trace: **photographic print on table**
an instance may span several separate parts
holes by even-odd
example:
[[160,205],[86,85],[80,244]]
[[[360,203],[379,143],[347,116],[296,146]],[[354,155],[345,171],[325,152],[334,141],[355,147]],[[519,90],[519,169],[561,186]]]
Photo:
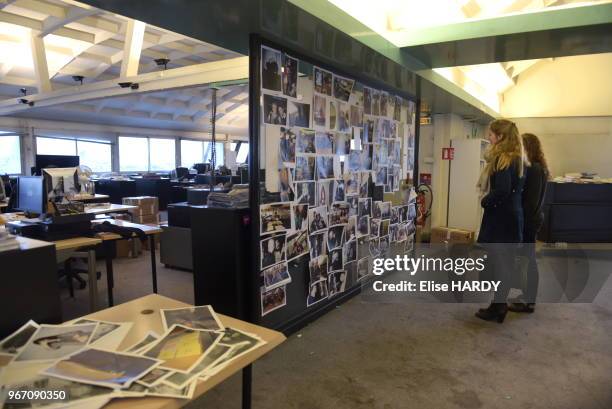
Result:
[[333,81],[334,97],[344,102],[348,102],[354,85],[355,80],[335,75],[333,77]]
[[324,179],[332,179],[335,177],[334,166],[334,155],[322,155],[324,156],[317,155],[316,158],[317,177],[319,180]]
[[266,291],[265,287],[261,287],[261,305],[262,317],[273,311],[283,307],[286,305],[286,286],[282,286]]
[[339,132],[348,133],[351,131],[350,122],[350,108],[348,104],[342,102],[338,102],[338,110],[337,129]]
[[289,275],[287,262],[281,262],[281,263],[274,265],[263,270],[261,274],[263,277],[264,285],[268,290],[291,282],[291,276]]
[[314,67],[313,72],[314,70],[313,78],[314,76],[314,92],[325,95],[330,96],[332,95],[332,78],[333,76],[331,72],[322,69],[318,67]]
[[316,153],[315,146],[315,131],[308,129],[300,129],[298,131],[297,138],[296,153],[312,154]]
[[312,181],[305,182],[294,182],[295,197],[295,201],[300,204],[306,204],[310,206],[316,206],[316,182]]
[[329,298],[337,294],[344,292],[346,287],[347,273],[344,271],[336,271],[329,274],[328,281],[328,286]]
[[143,396],[152,397],[175,398],[180,399],[192,399],[197,384],[197,380],[193,380],[189,385],[182,389],[177,389],[162,382],[151,387],[146,387],[136,382],[134,383],[128,388],[121,391],[121,396],[132,396],[139,397]]
[[287,126],[287,99],[283,97],[280,97],[267,94],[263,94],[264,110],[264,123],[272,125],[280,125]]
[[335,249],[341,247],[343,243],[344,234],[345,226],[343,225],[339,225],[328,228],[328,236],[327,245],[329,250]]
[[360,198],[358,202],[358,216],[361,217],[366,215],[371,217],[372,213],[372,199],[368,197],[369,198]]
[[346,201],[349,206],[349,217],[354,216],[358,214],[358,201],[359,197],[356,195],[347,195],[346,197]]
[[357,257],[357,241],[355,240],[350,240],[345,243],[343,247],[343,253],[344,263],[349,263],[347,262],[355,261]]
[[[176,372],[160,368],[154,368],[142,377],[136,381],[138,383],[147,387],[151,387],[154,386],[160,382],[165,378]],[[175,373],[178,374],[178,372]]]
[[349,219],[349,207],[348,203],[344,202],[332,203],[329,213],[329,225],[332,226],[340,224],[347,224]]
[[329,251],[328,260],[328,272],[338,271],[342,270],[343,266],[343,250],[341,247]]
[[313,127],[320,129],[325,129],[326,125],[327,117],[327,111],[326,113],[327,105],[327,99],[323,96],[318,95],[314,95],[313,104]]
[[381,220],[379,219],[371,218],[370,221],[370,235],[373,237],[378,237],[380,236],[380,232]]
[[362,216],[358,216],[357,221],[357,238],[370,235],[369,234],[369,220],[370,216],[366,215]]
[[[129,387],[135,381],[154,368],[161,364],[160,360],[153,358],[118,352],[88,348],[76,352],[55,362],[52,366],[44,370],[42,374],[71,381],[107,387],[117,389]],[[210,332],[197,331],[209,336]]]
[[131,346],[125,350],[125,352],[137,354],[140,350],[147,346],[155,341],[160,338],[160,335],[153,331],[148,331],[142,339]]
[[316,282],[327,278],[328,272],[328,259],[327,255],[320,255],[320,256],[313,258],[309,261],[309,270],[310,282]]
[[292,172],[291,168],[281,168],[279,171],[279,187],[280,199],[282,202],[286,202],[293,201],[294,195],[292,188],[293,179]]
[[369,260],[368,256],[363,258],[359,259],[357,263],[357,281],[359,281],[366,277],[369,273]]
[[319,231],[327,229],[328,225],[328,208],[325,206],[318,206],[320,207],[310,208],[308,211],[309,231],[311,234]]
[[336,155],[348,155],[350,151],[351,141],[350,134],[344,133],[336,133],[334,140],[334,146],[333,153]]
[[342,179],[337,179],[339,180],[334,180],[334,191],[333,202],[345,202],[345,187],[344,180]]
[[262,88],[274,91],[280,92],[282,87],[282,67],[281,54],[279,51],[263,46],[261,47],[261,84]]
[[380,91],[376,90],[377,89],[373,89],[371,90],[372,96],[372,108],[371,106],[372,115],[376,115],[376,116],[380,115]]
[[287,260],[290,261],[305,254],[309,254],[309,246],[308,233],[305,229],[291,234],[287,236],[286,246],[287,248]]
[[384,91],[380,91],[380,115],[386,117],[388,114],[387,110],[388,100],[388,93]]
[[291,167],[295,166],[296,140],[296,135],[295,131],[289,128],[281,127],[280,131],[279,157],[280,161],[284,166]]
[[282,58],[282,88],[283,94],[293,98],[297,97],[297,87],[298,65],[298,60],[291,57],[283,53]]
[[385,186],[387,183],[387,172],[388,168],[383,166],[381,166],[376,170],[375,179],[375,185],[378,186]]
[[315,132],[315,150],[318,155],[329,155],[333,154],[334,134],[330,132]]
[[318,233],[310,234],[309,237],[310,256],[312,260],[313,259],[322,255],[327,255],[327,229]]
[[317,188],[317,206],[324,206],[329,207],[333,201],[334,193],[334,181],[330,179],[331,180],[324,180],[316,182]]
[[315,156],[296,156],[296,164],[294,174],[294,182],[313,181],[315,177]]
[[310,127],[310,104],[301,103],[294,101],[289,101],[287,111],[288,122],[288,126],[302,127],[306,128]]
[[368,115],[372,114],[372,95],[371,88],[367,87],[363,87],[363,102],[364,100],[363,109],[364,113]]
[[310,284],[307,299],[307,308],[315,304],[324,300],[328,298],[328,292],[327,279],[324,279]]
[[350,108],[350,125],[354,127],[362,127],[363,125],[363,109],[357,106],[351,105]]
[[286,260],[286,234],[280,234],[282,235],[266,236],[260,242],[260,247],[261,269],[263,269]]
[[70,323],[74,325],[85,324],[97,324],[97,327],[89,341],[90,344],[92,344],[108,335],[117,330],[123,325],[128,325],[131,327],[132,323],[119,323],[96,320],[84,319],[79,319]]
[[274,203],[270,204],[265,204],[260,206],[260,234],[264,235],[269,233],[285,231],[291,229],[291,220],[290,203]]
[[[163,384],[167,385],[179,390],[187,386],[192,382],[197,380],[199,373],[198,369],[202,367],[200,363],[194,368],[192,372],[186,374],[178,372],[173,372],[170,376],[163,378]],[[212,347],[211,352],[216,349]],[[231,349],[230,346],[226,348]],[[141,384],[143,382],[136,382]]]
[[32,320],[30,320],[0,342],[0,353],[14,355],[24,346],[39,327],[37,323]]
[[41,325],[19,352],[15,358],[15,362],[26,361],[41,361],[58,359],[69,355],[83,348],[88,345],[96,329],[98,324],[92,324],[70,325]]

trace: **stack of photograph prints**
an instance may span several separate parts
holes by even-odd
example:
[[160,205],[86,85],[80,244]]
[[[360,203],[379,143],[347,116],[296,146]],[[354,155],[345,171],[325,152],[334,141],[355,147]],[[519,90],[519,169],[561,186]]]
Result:
[[[39,325],[32,320],[0,342],[0,384],[8,386],[0,391],[0,406],[5,408],[56,407],[78,404],[82,407],[97,408],[104,406],[110,399],[148,396],[192,399],[198,381],[208,379],[240,357],[266,343],[258,337],[224,326],[210,305],[160,310],[164,333],[149,332],[133,345],[117,350],[134,323],[120,323],[82,319],[62,325]],[[8,391],[24,391],[45,390],[65,391],[65,396],[59,396],[54,400],[37,399],[17,401]]]
[[[261,93],[263,130],[261,148],[265,155],[266,191],[279,194],[263,196],[260,205],[260,233],[261,317],[283,308],[288,304],[288,285],[293,284],[292,271],[306,270],[302,301],[308,307],[332,298],[356,285],[369,274],[371,257],[385,257],[392,244],[402,244],[403,251],[411,251],[415,217],[414,196],[407,195],[401,205],[392,206],[391,202],[373,201],[371,185],[381,186],[386,193],[399,192],[401,180],[412,177],[414,162],[415,103],[405,98],[359,84],[354,80],[314,65],[310,73],[298,73],[300,61],[288,54],[266,46],[261,47]],[[271,181],[278,181],[277,185],[270,186]],[[279,198],[270,202],[269,197]]]

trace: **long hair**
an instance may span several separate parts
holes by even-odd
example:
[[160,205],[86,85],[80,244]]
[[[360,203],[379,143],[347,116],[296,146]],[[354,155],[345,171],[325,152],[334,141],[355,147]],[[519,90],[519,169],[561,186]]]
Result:
[[526,133],[521,136],[525,152],[530,163],[538,163],[542,166],[548,178],[550,173],[544,153],[542,149],[541,143],[539,139],[536,135],[530,133]]
[[523,172],[523,161],[524,157],[522,141],[519,135],[518,129],[515,123],[506,119],[499,119],[491,122],[489,128],[499,139],[497,143],[492,145],[489,149],[486,156],[488,164],[488,174],[490,175],[496,171],[504,170],[510,166],[515,160],[519,160],[519,175],[522,176]]

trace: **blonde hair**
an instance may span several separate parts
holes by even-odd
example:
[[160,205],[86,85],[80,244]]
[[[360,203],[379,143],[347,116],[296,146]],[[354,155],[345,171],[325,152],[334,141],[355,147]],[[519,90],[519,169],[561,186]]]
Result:
[[494,133],[498,138],[498,142],[491,145],[486,155],[488,172],[489,176],[494,172],[507,169],[517,158],[519,162],[519,175],[523,176],[523,169],[524,153],[521,138],[519,134],[518,129],[515,123],[506,119],[498,119],[491,122],[489,126],[490,131]]

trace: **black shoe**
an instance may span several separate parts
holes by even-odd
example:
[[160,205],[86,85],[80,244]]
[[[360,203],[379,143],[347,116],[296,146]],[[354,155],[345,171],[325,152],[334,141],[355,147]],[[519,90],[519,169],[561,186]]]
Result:
[[533,303],[529,303],[519,302],[517,303],[511,303],[507,310],[509,310],[513,312],[520,313],[533,313],[535,310],[535,304]]
[[493,303],[486,309],[481,309],[474,315],[482,320],[489,321],[496,321],[502,324],[505,319],[508,309],[507,305],[503,303]]

